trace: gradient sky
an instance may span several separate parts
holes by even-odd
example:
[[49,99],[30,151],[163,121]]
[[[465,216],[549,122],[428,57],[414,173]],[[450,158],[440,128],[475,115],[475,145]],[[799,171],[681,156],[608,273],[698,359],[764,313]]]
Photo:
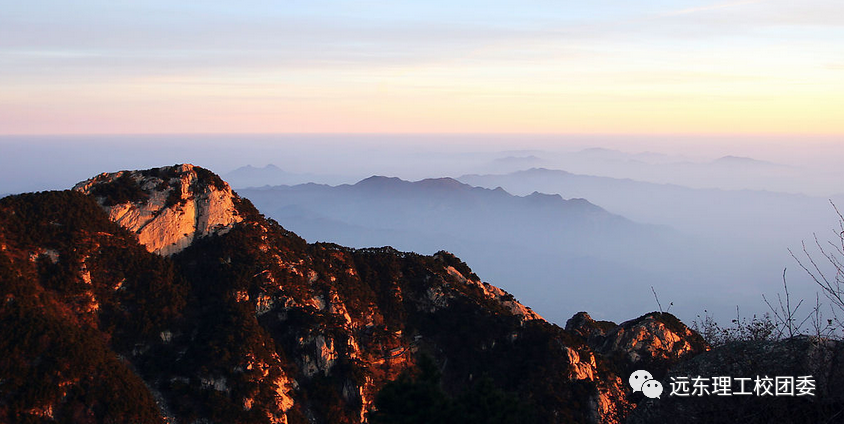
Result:
[[844,134],[844,2],[837,0],[752,0],[717,2],[701,0],[589,1],[531,0],[509,1],[254,1],[26,1],[5,3],[0,9],[0,134],[332,132],[691,133]]

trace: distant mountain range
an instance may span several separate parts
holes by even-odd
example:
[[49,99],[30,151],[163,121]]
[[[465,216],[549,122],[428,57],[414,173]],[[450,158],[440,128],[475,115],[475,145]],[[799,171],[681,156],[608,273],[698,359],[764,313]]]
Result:
[[[386,247],[357,249],[330,243],[309,243],[261,213],[217,175],[201,167],[187,164],[142,170],[104,173],[77,184],[73,190],[18,194],[0,199],[0,423],[83,423],[406,424],[411,423],[512,424],[702,422],[712,423],[835,422],[844,407],[841,390],[844,344],[833,339],[802,336],[769,341],[771,328],[761,320],[741,331],[702,326],[724,344],[712,346],[670,313],[651,312],[618,324],[577,312],[561,326],[552,324],[505,290],[483,281],[464,261],[444,250],[427,256]],[[562,244],[567,236],[621,243],[632,258],[643,257],[631,235],[653,244],[654,227],[638,225],[580,199],[566,200],[556,195],[513,196],[502,189],[481,189],[446,178],[411,182],[375,176],[352,186],[328,187],[315,184],[264,189],[265,194],[289,194],[307,205],[330,205],[325,198],[338,195],[351,208],[323,211],[327,215],[351,216],[386,209],[363,223],[419,231],[440,226],[447,232],[466,226],[466,236],[477,236],[480,228],[494,236],[477,240],[495,253],[499,242],[521,232],[543,230]],[[705,376],[790,376],[811,382],[769,386],[785,396],[755,396],[717,396]],[[588,292],[600,304],[618,305],[616,298],[636,303],[625,280],[609,280],[598,290],[560,275],[560,286],[545,286],[545,295],[561,305]],[[497,257],[521,275],[520,284],[532,286],[531,267],[548,268],[529,259],[540,251],[513,240],[512,257]],[[663,385],[662,397],[634,391],[632,375],[643,370]],[[397,225],[396,213],[416,221],[410,226]],[[693,390],[711,389],[711,395],[695,396]],[[454,214],[456,222],[447,222],[441,211]],[[691,383],[684,388],[673,383],[684,379]],[[552,250],[547,258],[564,261]]]
[[[630,372],[643,366],[662,380],[670,367],[709,348],[702,338],[669,313],[650,313],[620,324],[596,320],[580,312],[562,328],[548,322],[504,290],[484,282],[463,261],[443,250],[429,257],[388,248],[354,249],[332,244],[310,244],[258,212],[249,201],[233,192],[227,183],[208,170],[187,164],[146,170],[105,173],[78,184],[73,190],[16,195],[0,199],[0,422],[118,423],[385,424],[416,422],[503,423],[622,423],[642,398],[625,384]],[[468,189],[479,197],[496,196],[502,204],[538,204],[540,209],[571,209],[573,220],[591,219],[618,229],[630,224],[584,201],[565,201],[555,196],[512,197],[500,190],[471,189],[451,179],[412,183],[374,177],[359,184],[356,189],[400,196],[408,184],[440,196],[423,213],[458,200]],[[468,199],[479,213],[482,203]]]
[[788,166],[767,161],[759,160],[747,157],[727,155],[710,162],[713,164],[730,166],[753,167],[765,167],[784,168],[788,168]]
[[759,160],[748,157],[728,155],[709,161],[693,161],[685,157],[652,152],[630,153],[618,150],[598,147],[594,147],[562,155],[583,160],[613,162],[625,162],[658,165],[681,165],[701,167],[709,167],[713,165],[724,166],[739,166],[746,167],[750,166],[761,168],[769,167],[788,168],[788,166],[767,161]]
[[[713,304],[731,302],[745,311],[765,312],[759,300],[762,293],[775,293],[784,268],[795,268],[796,264],[787,249],[800,252],[802,240],[814,244],[813,234],[817,234],[822,243],[835,233],[831,232],[838,218],[827,198],[754,190],[696,189],[673,184],[659,184],[623,179],[576,174],[560,170],[534,168],[509,174],[465,175],[458,180],[479,187],[502,187],[513,193],[524,194],[537,190],[569,197],[583,197],[613,212],[630,218],[634,221],[667,225],[693,237],[701,251],[696,255],[700,263],[711,263],[709,275],[700,277],[713,291],[711,296],[724,298],[719,301],[709,301]],[[815,297],[816,286],[800,271],[788,273],[791,289],[796,298],[811,299]],[[746,158],[721,158],[722,162],[747,162]],[[730,311],[719,311],[719,315],[731,316]]]
[[712,159],[704,157],[693,157],[650,152],[632,153],[618,150],[596,147],[570,152],[538,152],[534,153],[540,160],[533,164],[525,164],[519,170],[504,165],[496,169],[492,166],[470,173],[477,174],[505,174],[532,168],[564,169],[575,174],[602,176],[622,179],[627,178],[645,182],[674,184],[694,188],[718,188],[730,190],[763,190],[792,193],[800,193],[828,195],[840,191],[835,185],[837,171],[828,167],[789,165],[738,155],[726,155]]
[[[462,182],[481,187],[501,187],[515,194],[526,194],[537,190],[548,193],[555,193],[567,197],[579,197],[586,198],[608,210],[640,222],[667,225],[685,232],[701,235],[727,233],[735,233],[739,227],[742,234],[760,237],[807,236],[804,224],[820,222],[831,212],[828,200],[799,194],[792,194],[753,190],[696,189],[674,184],[658,184],[625,179],[576,174],[564,171],[541,168],[532,169],[505,174],[465,175],[458,178]],[[789,226],[772,233],[771,228],[787,222]],[[744,158],[721,158],[727,162],[744,162]]]
[[[489,189],[474,187],[450,178],[429,179],[411,182],[395,178],[375,176],[351,185],[332,186],[312,184],[244,189],[238,191],[250,198],[259,209],[309,240],[334,242],[357,247],[390,245],[405,251],[432,252],[442,248],[457,253],[485,275],[495,276],[496,282],[530,304],[546,318],[559,323],[579,308],[586,308],[603,318],[655,304],[650,286],[663,287],[664,293],[686,292],[673,300],[695,295],[706,288],[691,284],[691,280],[706,272],[695,252],[700,246],[690,237],[685,237],[666,227],[640,224],[610,213],[586,200],[536,192],[523,196],[514,196],[501,188]],[[621,295],[609,299],[601,295],[610,290]]]
[[[309,240],[329,240],[357,247],[388,245],[419,252],[432,252],[443,247],[455,252],[556,323],[584,304],[595,316],[614,319],[616,311],[631,311],[654,303],[651,286],[676,305],[673,310],[688,320],[707,309],[722,317],[733,317],[737,306],[751,314],[766,311],[760,295],[777,293],[784,269],[795,265],[787,249],[799,250],[801,241],[811,239],[814,232],[824,237],[836,218],[827,198],[765,191],[705,189],[578,174],[557,170],[534,168],[509,174],[467,175],[455,179],[441,178],[410,182],[395,178],[373,177],[352,185],[333,186],[310,184],[242,190],[268,215],[285,223]],[[792,272],[788,275],[795,298],[813,299],[816,287],[801,272]],[[612,304],[592,302],[611,280],[624,295]],[[780,166],[740,157],[719,158],[723,166],[750,161],[764,167]],[[590,154],[616,155],[601,149]],[[570,287],[578,287],[574,300]]]

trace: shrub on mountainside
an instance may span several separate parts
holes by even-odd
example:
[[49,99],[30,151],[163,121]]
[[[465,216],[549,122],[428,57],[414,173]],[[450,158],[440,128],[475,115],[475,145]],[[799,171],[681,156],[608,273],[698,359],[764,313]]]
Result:
[[81,422],[111,422],[162,423],[158,409],[143,382],[104,342],[101,333],[89,327],[79,325],[63,316],[66,312],[56,305],[53,310],[45,310],[42,305],[32,303],[30,299],[15,298],[0,307],[0,374],[3,378],[0,388],[0,422],[41,422],[45,416],[62,423]]
[[97,197],[102,198],[104,206],[112,206],[128,202],[138,202],[148,199],[150,195],[140,187],[137,181],[133,178],[129,172],[125,172],[108,184],[97,184],[92,187],[92,194]]
[[407,372],[401,374],[397,380],[387,383],[378,394],[375,401],[376,410],[368,414],[370,424],[426,424],[430,423],[455,424],[532,424],[538,421],[533,408],[516,397],[497,388],[489,377],[482,377],[469,388],[456,396],[451,396],[444,391],[441,384],[441,375],[434,362],[430,357],[422,355],[419,361],[418,368],[415,373]]

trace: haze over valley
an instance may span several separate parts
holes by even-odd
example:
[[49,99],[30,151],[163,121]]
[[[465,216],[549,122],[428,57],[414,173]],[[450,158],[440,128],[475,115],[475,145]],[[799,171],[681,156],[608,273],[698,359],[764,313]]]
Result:
[[[840,421],[844,410],[844,214],[844,54],[844,4],[841,0],[445,1],[57,1],[29,0],[3,4],[0,24],[0,423],[481,424],[819,423]],[[743,384],[755,375],[753,397]]]
[[828,140],[811,139],[804,149],[776,149],[748,141],[727,146],[697,145],[684,138],[674,146],[658,136],[649,142],[608,136],[597,146],[595,137],[445,136],[290,135],[286,136],[188,136],[4,137],[0,142],[7,158],[0,193],[66,188],[101,170],[138,169],[171,163],[196,162],[220,173],[240,194],[252,200],[260,211],[311,241],[327,241],[355,247],[386,246],[429,254],[445,248],[468,262],[483,280],[502,286],[550,320],[560,324],[578,310],[588,310],[598,318],[615,320],[659,307],[650,288],[656,290],[663,305],[689,323],[705,310],[723,320],[733,318],[737,307],[745,317],[767,312],[760,295],[774,296],[782,290],[782,270],[787,267],[791,293],[799,298],[814,299],[815,289],[786,249],[799,250],[801,241],[831,236],[837,217],[829,201],[839,199],[834,177],[840,170],[829,165],[828,153],[835,150]]

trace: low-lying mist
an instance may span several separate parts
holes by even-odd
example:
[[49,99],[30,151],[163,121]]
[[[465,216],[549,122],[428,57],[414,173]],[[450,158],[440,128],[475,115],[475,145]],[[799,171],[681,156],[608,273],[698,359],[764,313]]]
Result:
[[[791,296],[814,302],[816,289],[787,250],[800,251],[802,241],[835,239],[837,216],[828,200],[844,205],[838,182],[844,173],[835,161],[844,148],[833,138],[683,137],[459,135],[319,135],[145,136],[1,137],[0,193],[63,189],[101,172],[191,162],[218,173],[265,213],[310,241],[328,241],[358,247],[390,245],[398,249],[430,254],[441,249],[450,250],[467,262],[484,280],[508,290],[545,317],[561,325],[575,312],[586,309],[597,318],[617,320],[658,309],[652,286],[662,306],[689,322],[706,310],[725,322],[735,316],[737,306],[743,317],[766,312],[761,294],[774,298],[782,289],[782,274],[785,267]],[[375,174],[404,179],[372,179],[359,182]],[[424,182],[410,182],[440,177],[455,177]],[[284,187],[245,189],[267,185]]]

